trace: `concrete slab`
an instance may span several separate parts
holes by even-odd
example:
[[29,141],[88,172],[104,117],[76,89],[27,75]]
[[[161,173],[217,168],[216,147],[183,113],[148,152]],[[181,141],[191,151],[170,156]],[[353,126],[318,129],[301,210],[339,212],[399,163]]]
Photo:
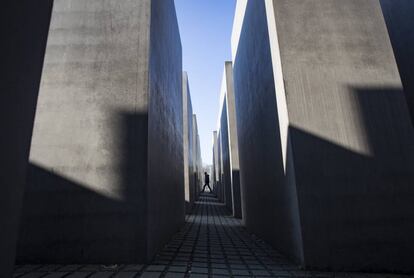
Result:
[[30,156],[28,187],[25,198],[18,252],[19,262],[66,263],[135,263],[147,261],[165,244],[184,221],[183,124],[181,44],[173,0],[113,1],[55,0],[43,71]]
[[229,177],[230,175],[232,206],[233,216],[237,218],[242,218],[242,207],[241,198],[239,166],[238,143],[236,109],[234,90],[233,79],[233,67],[232,62],[226,62],[225,65],[224,70],[222,90],[225,90],[225,101],[227,116],[227,126],[229,153],[230,170]]
[[224,203],[226,199],[225,194],[225,189],[223,175],[223,156],[222,143],[222,139],[221,135],[222,133],[219,129],[218,131],[217,137],[218,147],[217,145],[218,151],[218,177],[219,181],[218,182],[219,190],[218,197],[220,201]]
[[0,14],[2,28],[0,32],[2,39],[0,46],[0,51],[3,55],[0,65],[1,84],[0,107],[2,114],[0,118],[0,126],[1,132],[0,143],[0,194],[0,277],[12,277],[12,273],[15,256],[15,252],[19,221],[25,184],[26,173],[35,112],[41,74],[53,1],[46,0],[39,3],[28,1],[8,1],[3,4]]
[[224,202],[228,210],[233,213],[233,201],[232,194],[231,173],[230,160],[229,133],[227,113],[227,107],[226,102],[228,97],[224,96],[220,118],[220,125],[221,145],[222,155],[221,153],[222,165],[222,179],[221,183],[224,189],[224,196],[225,194]]
[[183,119],[184,157],[184,182],[185,194],[186,212],[188,213],[191,211],[194,204],[196,194],[195,189],[195,182],[194,173],[195,161],[196,157],[194,153],[195,149],[194,145],[194,141],[193,114],[190,91],[189,86],[188,75],[185,71],[183,74]]
[[405,93],[408,105],[410,110],[412,123],[414,121],[414,61],[414,17],[412,16],[414,12],[414,2],[409,0],[382,0],[380,1],[392,44],[395,56]]
[[250,1],[243,12],[244,16],[234,63],[234,75],[239,141],[239,152],[245,221],[249,230],[269,241],[276,248],[307,267],[340,270],[363,270],[414,271],[411,260],[414,249],[414,198],[414,191],[411,185],[414,178],[414,134],[397,66],[379,2],[375,1],[280,0]]
[[218,148],[217,135],[217,131],[213,131],[213,136],[212,140],[213,146],[213,178],[214,184],[215,190],[214,188],[216,195],[218,192],[218,183],[219,179],[218,168]]
[[204,184],[204,179],[203,164],[201,155],[201,151],[200,138],[198,128],[197,117],[194,113],[193,118],[193,139],[194,145],[193,154],[194,170],[193,175],[195,190],[195,194],[197,197],[200,193],[201,189]]

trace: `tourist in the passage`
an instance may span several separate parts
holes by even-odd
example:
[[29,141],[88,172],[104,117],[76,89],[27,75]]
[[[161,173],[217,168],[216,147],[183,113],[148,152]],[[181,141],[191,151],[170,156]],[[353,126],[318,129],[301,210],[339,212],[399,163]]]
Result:
[[210,177],[207,173],[206,171],[204,174],[205,183],[202,191],[203,192],[205,192],[206,187],[210,188],[209,189],[209,192],[212,192],[212,188],[211,190],[209,183],[210,183]]

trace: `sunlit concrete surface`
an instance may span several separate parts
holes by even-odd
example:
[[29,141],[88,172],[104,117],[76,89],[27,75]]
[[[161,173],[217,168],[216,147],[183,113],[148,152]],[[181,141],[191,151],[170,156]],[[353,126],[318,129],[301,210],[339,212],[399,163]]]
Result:
[[141,262],[149,260],[170,238],[179,228],[184,221],[184,206],[182,74],[181,45],[173,0],[111,1],[55,0],[53,10],[41,82],[30,156],[30,164],[18,245],[18,261],[25,263],[41,262],[48,263],[98,263]]
[[232,185],[231,180],[230,150],[229,141],[228,117],[227,108],[226,101],[227,103],[227,97],[224,92],[221,104],[221,109],[219,113],[220,117],[220,124],[221,146],[222,171],[221,178],[221,184],[223,187],[224,193],[225,199],[224,197],[224,202],[227,208],[231,211],[233,211]]
[[414,252],[414,190],[412,186],[414,178],[414,134],[396,62],[379,1],[278,0],[250,1],[245,10],[241,10],[244,15],[236,53],[234,53],[234,76],[239,142],[240,169],[245,210],[245,221],[248,229],[264,238],[280,251],[307,267],[330,269],[413,271],[412,256]]
[[223,81],[222,90],[225,89],[226,95],[225,101],[227,116],[228,142],[229,148],[230,175],[231,187],[232,207],[233,215],[237,218],[242,218],[242,214],[241,191],[240,187],[239,164],[237,124],[235,98],[233,78],[233,67],[232,62],[225,62],[223,77]]
[[185,193],[186,211],[188,212],[191,210],[194,203],[196,194],[195,189],[196,180],[194,175],[196,162],[195,164],[196,155],[194,152],[196,149],[194,145],[196,144],[195,140],[194,132],[198,132],[193,126],[193,112],[189,84],[188,75],[185,71],[183,74],[183,132],[184,164],[184,187]]
[[213,181],[215,185],[218,181],[219,180],[218,175],[218,150],[217,135],[217,131],[213,131],[212,143],[213,147],[213,168]]
[[[217,195],[219,200],[223,202],[225,202],[226,199],[224,177],[223,178],[224,173],[223,164],[223,146],[222,132],[218,128],[217,135],[217,139],[218,159],[218,173],[217,171],[218,180],[217,184],[218,188]],[[221,113],[218,114],[221,116]],[[221,118],[220,116],[219,119]]]
[[193,143],[194,141],[193,148],[193,167],[194,171],[192,175],[193,175],[195,189],[194,192],[195,198],[198,196],[201,190],[204,180],[203,163],[201,153],[200,135],[199,134],[197,117],[194,113],[193,116]]

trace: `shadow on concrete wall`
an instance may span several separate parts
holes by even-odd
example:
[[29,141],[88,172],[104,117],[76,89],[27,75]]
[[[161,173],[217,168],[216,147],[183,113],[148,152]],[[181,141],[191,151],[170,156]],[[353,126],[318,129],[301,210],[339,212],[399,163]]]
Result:
[[412,257],[414,250],[414,189],[413,185],[414,165],[413,133],[403,91],[393,88],[351,88],[361,114],[359,118],[363,123],[371,153],[367,155],[358,153],[294,126],[290,127],[289,134],[293,147],[294,164],[305,265],[309,267],[352,270],[413,272]]
[[414,66],[414,18],[412,15],[414,8],[414,2],[410,0],[380,0],[381,5],[394,53],[401,78],[404,88],[408,104],[411,114],[412,121],[414,122],[414,79],[412,74]]
[[14,259],[18,223],[24,190],[25,178],[35,111],[46,44],[53,1],[46,0],[38,3],[34,1],[5,1],[0,10],[1,32],[2,41],[0,45],[1,60],[0,71],[1,80],[0,85],[0,107],[1,111],[0,124],[1,133],[0,140],[0,163],[1,167],[0,176],[0,264],[1,274],[5,277],[11,276],[11,271]]
[[[113,171],[115,175],[119,175],[121,181],[112,187],[121,198],[112,198],[98,192],[105,189],[99,188],[99,184],[88,185],[76,182],[53,171],[53,167],[46,169],[33,163],[29,165],[27,190],[25,196],[18,248],[18,263],[134,263],[148,261],[147,240],[147,134],[148,118],[146,114],[120,113],[121,126],[112,131],[118,139],[118,145],[114,150],[114,158],[119,161],[119,165],[111,165],[103,171]],[[97,165],[92,163],[90,171],[102,171],[93,167]]]

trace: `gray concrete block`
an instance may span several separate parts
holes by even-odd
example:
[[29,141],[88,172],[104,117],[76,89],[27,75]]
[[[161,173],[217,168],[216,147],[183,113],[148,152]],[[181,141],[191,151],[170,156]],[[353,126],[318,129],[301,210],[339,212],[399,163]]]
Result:
[[220,196],[218,196],[219,192],[220,192],[219,187],[219,173],[218,155],[218,146],[217,135],[217,131],[213,131],[212,143],[213,145],[213,159],[212,163],[213,167],[213,179],[214,191],[215,193],[218,197],[220,200]]
[[380,0],[383,12],[389,33],[400,75],[408,105],[410,110],[412,123],[414,121],[414,41],[414,19],[413,15],[414,11],[414,2],[409,0]]
[[200,192],[204,182],[204,178],[203,165],[202,159],[201,152],[200,138],[198,128],[197,117],[194,113],[193,118],[193,168],[194,170],[193,175],[195,190],[195,196],[198,196]]
[[53,9],[31,148],[28,187],[25,198],[17,259],[22,262],[53,263],[137,263],[147,261],[165,244],[184,221],[183,125],[181,45],[173,0],[113,1],[55,0]]
[[346,1],[309,0],[303,1],[276,0],[248,1],[234,63],[234,76],[239,142],[239,152],[245,219],[248,229],[271,243],[278,249],[307,267],[358,270],[414,271],[411,260],[414,249],[414,209],[414,191],[411,185],[414,178],[414,134],[397,66],[379,2],[350,0]]
[[0,45],[0,51],[3,55],[0,67],[1,82],[0,107],[2,114],[0,118],[0,127],[1,131],[0,142],[0,193],[0,267],[1,277],[12,277],[13,267],[20,214],[25,184],[26,173],[36,105],[42,68],[53,1],[46,0],[39,3],[28,1],[7,1],[3,4],[0,14],[2,43]]
[[225,193],[223,179],[223,161],[222,156],[223,158],[222,149],[222,142],[221,133],[223,133],[219,130],[218,129],[217,138],[218,160],[218,173],[217,171],[218,179],[217,185],[218,187],[218,200],[224,203],[225,201]]
[[242,218],[242,209],[239,170],[238,140],[237,135],[237,127],[236,110],[234,90],[233,77],[233,67],[232,62],[226,62],[225,65],[223,79],[223,83],[222,87],[225,92],[225,101],[227,116],[227,127],[229,155],[230,173],[226,175],[230,177],[232,205],[233,216],[237,218]]
[[233,200],[232,195],[231,172],[231,168],[230,163],[231,157],[230,158],[229,133],[227,112],[227,107],[226,102],[228,97],[224,96],[221,113],[220,120],[221,147],[222,153],[221,152],[222,164],[222,179],[221,183],[224,189],[224,194],[225,196],[224,201],[227,208],[233,214]]
[[194,132],[198,132],[193,128],[193,112],[189,85],[188,76],[185,71],[183,74],[183,135],[184,143],[183,141],[184,155],[184,181],[185,195],[186,211],[187,213],[191,212],[195,199],[196,195],[195,188],[196,181],[194,176],[195,170],[195,164],[196,154],[194,153],[195,149],[194,137]]

